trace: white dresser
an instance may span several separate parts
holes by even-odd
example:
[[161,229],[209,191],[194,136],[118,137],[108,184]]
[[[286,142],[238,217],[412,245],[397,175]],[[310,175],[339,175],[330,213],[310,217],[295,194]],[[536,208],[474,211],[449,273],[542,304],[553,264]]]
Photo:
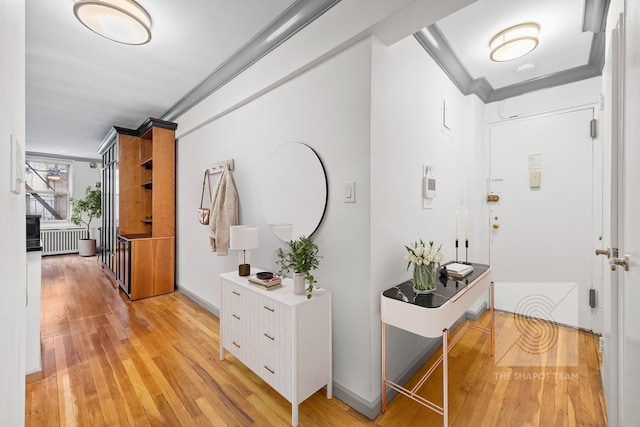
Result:
[[[332,398],[331,293],[324,289],[314,289],[313,297],[309,299],[304,295],[293,295],[292,279],[284,279],[283,287],[269,291],[248,284],[247,278],[239,276],[236,272],[220,274],[220,359],[224,359],[225,348],[289,401],[292,405],[292,426],[298,425],[298,405],[322,387],[327,386],[327,398]],[[252,270],[252,274],[259,270]]]

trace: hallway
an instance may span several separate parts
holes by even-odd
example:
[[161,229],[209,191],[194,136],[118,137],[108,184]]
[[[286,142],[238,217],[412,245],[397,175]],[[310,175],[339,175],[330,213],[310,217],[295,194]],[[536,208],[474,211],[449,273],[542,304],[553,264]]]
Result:
[[[43,258],[42,305],[43,379],[26,385],[26,426],[233,425],[290,426],[290,405],[287,401],[231,356],[219,361],[219,320],[180,293],[172,294],[130,302],[102,271],[97,259],[65,255]],[[475,331],[468,331],[450,353],[450,425],[520,426],[533,425],[604,426],[606,422],[597,354],[597,337],[567,328],[559,328],[559,344],[575,339],[579,366],[547,368],[495,366],[493,358],[488,354],[489,336]],[[320,391],[300,405],[300,426],[340,426],[441,425],[442,417],[402,397],[393,398],[386,413],[371,421],[336,398],[327,401],[324,391]],[[441,370],[437,368],[434,375],[426,384],[423,395],[437,401],[441,389]],[[499,312],[496,323],[504,335],[514,331],[513,317]],[[483,315],[481,323],[488,324],[489,316]]]

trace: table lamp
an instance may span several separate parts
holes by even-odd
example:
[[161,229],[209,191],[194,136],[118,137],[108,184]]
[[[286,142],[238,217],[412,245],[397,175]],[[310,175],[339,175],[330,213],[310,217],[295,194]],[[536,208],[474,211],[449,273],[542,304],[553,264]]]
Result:
[[230,227],[230,249],[242,251],[242,261],[239,260],[239,265],[238,270],[240,276],[250,276],[250,264],[246,262],[247,258],[246,254],[247,250],[257,248],[258,246],[258,227],[252,226],[239,225]]

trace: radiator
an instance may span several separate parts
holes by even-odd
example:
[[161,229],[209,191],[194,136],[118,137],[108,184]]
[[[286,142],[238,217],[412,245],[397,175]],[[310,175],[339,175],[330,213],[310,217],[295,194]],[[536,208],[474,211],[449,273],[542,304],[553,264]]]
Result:
[[62,229],[41,229],[42,256],[73,253],[78,253],[78,240],[83,237],[85,237],[86,229],[82,228],[66,228]]

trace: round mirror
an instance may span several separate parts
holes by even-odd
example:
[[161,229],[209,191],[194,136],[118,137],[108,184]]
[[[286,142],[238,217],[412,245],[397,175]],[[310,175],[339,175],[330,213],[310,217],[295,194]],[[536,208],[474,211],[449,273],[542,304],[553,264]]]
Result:
[[262,182],[262,204],[265,220],[274,234],[283,241],[295,240],[301,236],[311,236],[321,223],[325,211],[327,199],[327,184],[325,172],[322,164],[315,151],[305,144],[293,142],[282,145],[272,155],[264,171]]

